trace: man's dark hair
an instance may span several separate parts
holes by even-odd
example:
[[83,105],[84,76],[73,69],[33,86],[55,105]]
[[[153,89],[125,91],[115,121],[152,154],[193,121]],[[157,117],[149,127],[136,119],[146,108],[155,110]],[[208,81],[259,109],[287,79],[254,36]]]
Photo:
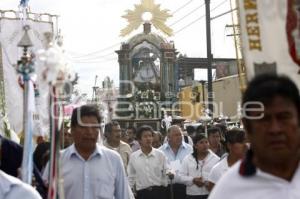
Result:
[[153,136],[154,132],[154,131],[152,127],[147,125],[144,125],[140,127],[137,129],[137,132],[136,136],[138,140],[140,140],[142,136],[142,134],[146,131],[150,131],[152,134]]
[[205,132],[205,127],[201,125],[199,125],[196,129],[196,133],[199,134],[204,134]]
[[137,130],[136,129],[134,126],[130,126],[126,128],[126,130],[130,130],[128,129],[132,130],[134,135],[135,135]]
[[112,121],[110,122],[106,124],[105,123],[104,134],[106,136],[112,132],[113,125],[114,126],[120,126],[118,122],[116,121]]
[[222,135],[226,135],[225,134],[227,130],[227,129],[226,125],[221,123],[217,123],[216,125],[215,123],[215,127],[219,128],[221,132]]
[[242,129],[237,128],[233,128],[233,129],[227,131],[225,135],[226,143],[232,144],[239,143],[243,143],[245,141],[246,137],[245,131]]
[[221,136],[221,132],[220,128],[216,127],[211,127],[207,129],[207,133],[208,137],[213,134],[218,133],[219,133],[220,137]]
[[88,105],[83,105],[83,106],[76,108],[73,110],[71,118],[71,127],[75,127],[80,123],[80,119],[85,116],[92,116],[96,117],[100,128],[100,124],[102,120],[100,113],[97,107],[96,106]]
[[[295,105],[298,116],[298,120],[300,123],[300,100],[299,91],[297,87],[294,82],[285,76],[274,74],[264,74],[257,76],[251,80],[243,96],[242,103],[243,108],[251,108],[251,106],[245,107],[245,104],[251,102],[261,102],[264,106],[268,106],[274,99],[276,97],[281,97],[291,101]],[[239,173],[243,176],[253,176],[256,172],[256,167],[252,160],[255,155],[254,154],[253,150],[249,149],[246,155],[240,166]],[[251,130],[251,125],[250,118],[245,117],[250,114],[248,112],[244,112],[243,118],[243,123],[247,131]]]
[[195,131],[196,133],[196,130],[194,126],[186,126],[186,130],[188,134],[188,135],[192,135]]
[[[297,109],[299,122],[300,120],[300,100],[299,91],[297,87],[294,82],[285,76],[273,74],[264,74],[255,77],[249,84],[243,96],[242,103],[243,105],[248,102],[255,102],[257,101],[263,103],[264,106],[267,106],[276,96],[280,96],[287,99],[291,100],[295,105]],[[246,117],[242,118],[247,121]],[[248,115],[247,111],[245,115]]]

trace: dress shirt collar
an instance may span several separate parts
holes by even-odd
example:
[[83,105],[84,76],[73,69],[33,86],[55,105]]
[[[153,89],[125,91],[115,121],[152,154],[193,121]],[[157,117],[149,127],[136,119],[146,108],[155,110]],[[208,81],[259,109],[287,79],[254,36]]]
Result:
[[[165,143],[162,147],[163,150],[170,149],[171,149],[171,147],[168,141],[167,143]],[[183,149],[187,148],[187,144],[184,142],[183,141],[179,148],[185,148]]]
[[152,156],[156,156],[155,150],[152,146],[152,148],[151,152],[147,155],[143,153],[142,149],[141,148],[138,152],[138,156],[150,156],[148,157]]
[[[101,157],[103,155],[103,151],[99,145],[97,144],[96,143],[96,148],[94,152],[91,154],[89,159],[93,157],[98,155],[99,156]],[[74,144],[73,143],[70,147],[70,152],[69,159],[74,155],[78,157],[82,158],[81,156],[76,149]]]

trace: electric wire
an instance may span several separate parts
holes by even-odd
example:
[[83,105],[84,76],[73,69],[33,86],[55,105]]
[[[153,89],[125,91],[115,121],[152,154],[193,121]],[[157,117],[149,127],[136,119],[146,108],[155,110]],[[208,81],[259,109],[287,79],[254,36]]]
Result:
[[83,61],[73,61],[73,63],[92,63],[90,64],[95,63],[105,63],[113,61],[116,61],[118,59],[116,58],[111,58],[109,59],[97,60]]
[[[94,59],[93,55],[97,55],[95,58],[99,58],[106,57],[106,55],[101,55],[99,56],[97,54],[111,49],[115,47],[120,45],[120,42],[117,43],[107,47],[90,53],[83,54],[77,53],[79,54],[75,56],[71,56],[71,59],[86,59],[88,60],[92,55],[91,59]],[[189,1],[178,8],[173,12],[172,11],[172,15],[178,12],[194,1],[195,0],[191,0]],[[185,18],[189,15],[196,11],[197,9],[194,9],[196,10],[191,13],[190,13],[186,16],[183,17],[172,24],[173,25],[174,25]],[[203,5],[199,7],[198,6],[198,10],[200,7],[204,6]]]
[[190,1],[176,9],[175,11],[171,13],[172,15],[179,11],[185,7],[193,1],[194,0],[190,0]]
[[78,59],[84,57],[92,56],[102,52],[104,52],[113,48],[120,45],[120,42],[119,42],[117,43],[116,43],[112,45],[96,51],[90,53],[84,54],[77,56],[73,57],[74,59]]
[[[198,21],[204,18],[206,16],[205,14],[201,16],[188,24],[178,30],[173,33],[176,34],[184,30]],[[225,0],[210,10],[210,12],[212,12],[227,2],[229,0]]]
[[72,59],[70,60],[83,61],[92,60],[99,59],[107,57],[111,55],[114,55],[115,53],[116,52],[111,52],[106,54],[100,55],[98,55],[94,57],[87,57],[79,58],[70,56],[72,57],[69,57]]
[[[71,57],[72,62],[77,63],[100,63],[114,60],[117,58],[105,59],[105,58],[116,53],[113,52],[102,55],[96,55],[102,52],[104,52],[114,48],[115,47],[120,45],[120,42],[119,42],[107,47],[90,53],[84,54],[82,54],[78,56]],[[198,18],[174,32],[174,34],[177,34],[184,30],[205,17],[205,15],[203,15]],[[188,13],[176,21],[169,26],[173,26],[187,17],[205,5],[205,3],[204,3],[199,6]],[[185,7],[193,1],[194,0],[190,0],[190,1],[183,5],[177,9],[171,14],[173,14],[177,12]],[[225,0],[213,8],[211,9],[211,13],[212,12],[221,6],[229,0]],[[219,16],[218,15],[215,17],[211,18],[212,20]]]
[[168,26],[172,27],[173,26],[184,19],[192,14],[196,11],[198,10],[206,4],[204,2],[203,4],[197,7],[191,11],[187,14],[182,17]]

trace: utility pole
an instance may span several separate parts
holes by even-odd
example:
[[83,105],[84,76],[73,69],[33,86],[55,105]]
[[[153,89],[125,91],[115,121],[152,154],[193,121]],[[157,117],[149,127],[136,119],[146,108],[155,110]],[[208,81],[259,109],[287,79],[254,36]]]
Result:
[[208,89],[208,94],[207,92],[208,98],[208,108],[210,111],[209,116],[212,117],[213,115],[213,97],[212,78],[212,63],[211,44],[211,36],[210,13],[210,0],[205,0],[206,16],[206,31],[207,49],[207,64],[208,62],[207,71]]
[[97,81],[98,76],[96,74],[95,76],[95,82],[93,88],[92,86],[93,91],[92,96],[92,101],[95,102],[96,102],[97,94],[96,90],[97,92],[97,85],[96,87]]

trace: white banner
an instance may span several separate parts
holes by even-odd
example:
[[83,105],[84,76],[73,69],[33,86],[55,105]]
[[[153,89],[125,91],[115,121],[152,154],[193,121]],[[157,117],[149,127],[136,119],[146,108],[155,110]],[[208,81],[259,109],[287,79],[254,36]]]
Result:
[[266,72],[275,72],[279,74],[283,74],[289,76],[297,85],[300,90],[300,0],[239,0],[240,22],[241,28],[242,46],[246,67],[247,76],[249,81],[255,75]]
[[[5,88],[5,94],[6,108],[8,115],[9,121],[13,130],[18,133],[23,129],[23,91],[18,83],[18,76],[14,67],[14,66],[22,55],[22,50],[19,46],[18,48],[17,45],[24,33],[23,28],[23,23],[20,19],[8,18],[0,18],[0,38],[2,54],[2,60],[4,76]],[[33,47],[29,49],[29,52],[35,52],[40,49],[44,47],[44,38],[43,34],[46,32],[53,32],[53,23],[29,20],[26,23],[30,26],[30,30],[28,32],[31,40],[33,44]],[[42,100],[37,99],[39,103],[37,109],[39,116],[34,118],[34,119],[38,118],[43,124],[35,126],[34,134],[44,134],[49,132],[48,108],[46,107],[48,103],[47,98],[43,92],[41,97],[39,97],[44,99]],[[46,128],[41,130],[41,127]]]

